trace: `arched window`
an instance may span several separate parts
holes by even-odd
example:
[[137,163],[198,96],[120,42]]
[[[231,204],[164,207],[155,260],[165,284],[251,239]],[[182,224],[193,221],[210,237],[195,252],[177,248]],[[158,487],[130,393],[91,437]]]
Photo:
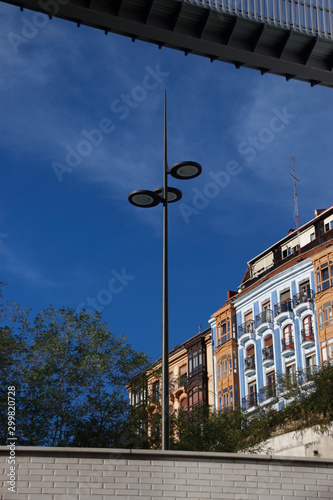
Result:
[[303,319],[303,327],[304,333],[308,335],[311,333],[312,333],[312,318],[310,314]]
[[301,333],[302,337],[302,342],[309,340],[314,340],[314,335],[312,325],[312,317],[310,314],[303,319],[303,325]]
[[263,356],[263,360],[269,359],[273,359],[274,358],[273,347],[273,337],[270,333],[270,335],[267,335],[264,340],[264,347],[262,351]]
[[180,408],[182,409],[186,409],[187,407],[187,398],[183,398],[180,403]]
[[250,369],[255,369],[255,348],[253,344],[251,344],[251,345],[247,347],[246,353],[246,357],[244,361],[245,370]]
[[249,357],[254,356],[255,352],[254,351],[254,346],[252,343],[249,347],[248,345],[247,352],[247,357]]
[[201,387],[197,386],[190,390],[188,396],[188,404],[189,408],[191,408],[197,405],[202,403],[202,400],[203,392]]
[[269,347],[273,346],[273,338],[271,334],[269,335],[267,335],[264,340],[265,346],[265,347]]
[[283,345],[284,349],[287,349],[294,348],[293,338],[292,333],[292,325],[290,324],[286,326],[285,326],[283,330]]

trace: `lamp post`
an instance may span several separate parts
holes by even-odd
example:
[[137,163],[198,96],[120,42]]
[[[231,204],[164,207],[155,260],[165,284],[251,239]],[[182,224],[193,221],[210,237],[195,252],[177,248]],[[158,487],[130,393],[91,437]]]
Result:
[[169,450],[169,444],[169,360],[168,356],[169,352],[169,324],[168,301],[168,204],[181,200],[182,192],[176,188],[168,187],[167,177],[170,173],[175,179],[192,179],[200,175],[202,168],[200,164],[192,161],[185,161],[175,164],[169,169],[167,163],[167,135],[166,112],[166,92],[165,90],[164,101],[164,142],[163,165],[163,188],[158,188],[153,191],[147,190],[141,190],[132,192],[128,197],[130,203],[137,207],[150,208],[162,203],[163,207],[163,261],[162,284],[163,289],[162,300],[162,450]]

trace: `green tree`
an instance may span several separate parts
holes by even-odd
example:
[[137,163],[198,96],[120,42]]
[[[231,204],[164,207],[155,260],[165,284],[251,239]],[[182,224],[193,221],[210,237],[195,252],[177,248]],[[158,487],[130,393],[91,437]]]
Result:
[[[132,403],[126,434],[126,448],[153,449],[159,449],[161,446],[161,369],[152,364],[148,369],[133,378],[128,387],[131,393]],[[153,387],[148,380],[156,382]]]
[[149,361],[145,354],[135,351],[127,342],[124,336],[117,337],[110,332],[107,324],[102,322],[100,313],[90,314],[83,311],[79,314],[69,308],[54,309],[51,305],[48,309],[42,311],[31,321],[29,313],[16,307],[12,315],[13,329],[5,328],[11,348],[23,337],[24,341],[16,357],[16,368],[12,366],[11,379],[7,384],[16,386],[17,418],[17,441],[22,445],[112,447],[122,446],[124,430],[129,412],[128,396],[125,386],[131,377],[145,368]]

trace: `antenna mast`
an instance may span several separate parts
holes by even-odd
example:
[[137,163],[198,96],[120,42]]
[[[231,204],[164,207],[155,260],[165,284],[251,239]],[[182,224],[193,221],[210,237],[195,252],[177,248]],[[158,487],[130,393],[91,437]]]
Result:
[[[299,219],[298,202],[296,185],[296,181],[300,181],[296,178],[295,173],[295,159],[293,155],[291,159],[292,161],[292,170],[293,174],[289,174],[293,177],[294,191],[294,218],[296,225],[296,229],[298,237],[299,235]],[[300,244],[299,245],[298,251],[299,255],[301,253]]]
[[299,232],[299,221],[298,202],[296,185],[296,181],[300,182],[299,181],[296,177],[295,175],[295,171],[294,156],[292,156],[292,165],[293,175],[292,175],[294,182],[294,220],[295,218],[297,232]]

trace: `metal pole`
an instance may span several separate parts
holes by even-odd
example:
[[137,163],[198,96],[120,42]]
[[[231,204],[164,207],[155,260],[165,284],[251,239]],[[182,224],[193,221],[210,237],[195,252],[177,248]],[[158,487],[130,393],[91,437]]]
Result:
[[166,92],[165,90],[164,103],[164,144],[163,167],[163,253],[163,280],[162,313],[162,450],[169,450],[169,389],[169,339],[168,304],[168,211],[167,192],[168,188],[167,183],[167,136],[166,113]]

